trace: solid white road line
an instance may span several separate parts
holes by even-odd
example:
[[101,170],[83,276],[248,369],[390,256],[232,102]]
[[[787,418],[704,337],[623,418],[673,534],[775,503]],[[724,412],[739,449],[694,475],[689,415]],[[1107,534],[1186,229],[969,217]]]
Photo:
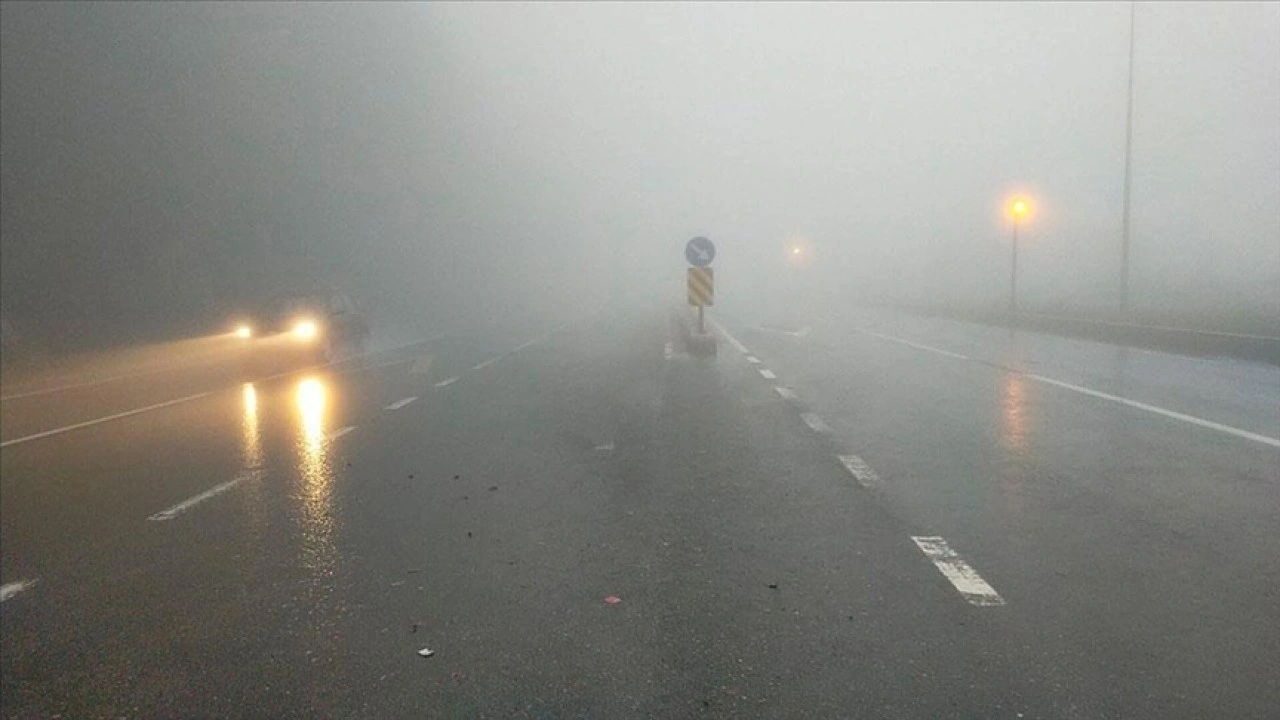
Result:
[[969,603],[979,606],[1000,606],[1006,603],[991,586],[951,548],[942,537],[926,537],[912,536],[913,540],[921,550],[953,585]]
[[1280,448],[1280,439],[1267,436],[1177,412],[1084,387],[1034,374],[1027,374],[1027,378],[1097,398],[1107,400],[1163,416],[1268,445]]
[[354,430],[356,426],[345,426],[334,430],[324,437],[327,442],[335,440]]
[[871,336],[934,353],[961,360],[969,360],[970,358],[966,356],[946,350],[896,337],[882,334],[859,328],[855,328],[855,331]]
[[838,455],[837,458],[846,469],[864,488],[873,489],[881,486],[882,482],[877,473],[860,458],[855,455]]
[[[1023,375],[1033,380],[1101,399],[1110,401],[1166,417],[1274,447],[1280,448],[1280,439],[1148,404],[1032,373],[1027,373],[1011,368],[1002,369]],[[855,328],[858,332],[924,350],[963,360],[971,360],[967,356],[898,338]]]
[[436,383],[433,385],[437,388],[443,388],[448,386],[456,382],[460,378],[456,377],[451,377]]
[[220,484],[171,507],[148,517],[149,521],[166,521],[170,520],[194,506],[209,499],[226,492],[242,482],[259,480],[266,472],[262,470],[254,469],[243,473],[231,480]]
[[796,394],[791,389],[780,386],[775,386],[774,389],[782,398],[789,400],[797,400],[798,398]]
[[749,354],[749,350],[714,319],[707,317],[707,322],[729,342],[736,350],[745,355]]
[[417,400],[418,396],[413,396],[411,397],[405,398],[389,405],[384,408],[385,410],[392,411],[400,409]]
[[0,401],[10,400],[55,393],[105,384],[121,380],[141,377],[175,370],[175,368],[161,368],[159,369],[129,373],[48,388],[26,391],[0,396]]
[[211,395],[213,391],[208,391],[119,413],[50,430],[22,437],[0,442],[0,448],[22,443],[124,418],[159,409],[183,403]]
[[766,379],[776,379],[777,376],[771,370],[765,369],[760,369],[759,374]]
[[815,413],[808,412],[799,414],[801,418],[810,429],[819,433],[829,434],[833,432],[832,428],[828,425]]
[[754,364],[761,364],[760,360],[754,356],[748,355],[746,358],[747,362]]
[[25,579],[0,586],[0,602],[6,601],[17,594],[29,589],[38,583],[38,579]]

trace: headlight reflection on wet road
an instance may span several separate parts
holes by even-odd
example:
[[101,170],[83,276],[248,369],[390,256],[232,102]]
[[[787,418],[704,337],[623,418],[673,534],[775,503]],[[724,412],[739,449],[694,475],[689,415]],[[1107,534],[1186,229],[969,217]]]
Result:
[[297,496],[301,503],[303,563],[319,576],[331,575],[334,568],[334,552],[331,539],[333,521],[331,517],[333,476],[325,433],[327,414],[328,388],[321,380],[311,377],[300,381],[297,390],[297,402],[301,423],[301,437],[299,445],[299,464],[301,491]]

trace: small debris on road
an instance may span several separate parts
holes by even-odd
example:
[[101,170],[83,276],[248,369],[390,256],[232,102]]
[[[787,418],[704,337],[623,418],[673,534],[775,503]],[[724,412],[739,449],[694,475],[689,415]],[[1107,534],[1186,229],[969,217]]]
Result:
[[489,486],[488,491],[494,491],[498,490],[498,486],[496,485],[491,485],[493,486]]
[[454,480],[456,480],[460,479],[460,475],[455,474],[453,477]]
[[424,648],[418,651],[418,655],[425,658],[427,657],[431,657],[435,654],[434,651],[427,648]]
[[408,473],[408,479],[414,479],[414,474],[410,473],[409,475]]
[[611,595],[604,598],[604,602],[610,605],[614,605],[618,604],[622,602],[621,598]]
[[468,531],[467,533],[467,537],[470,538],[472,538],[473,534],[471,531]]
[[776,583],[769,583],[768,586],[771,589],[778,589],[778,584]]

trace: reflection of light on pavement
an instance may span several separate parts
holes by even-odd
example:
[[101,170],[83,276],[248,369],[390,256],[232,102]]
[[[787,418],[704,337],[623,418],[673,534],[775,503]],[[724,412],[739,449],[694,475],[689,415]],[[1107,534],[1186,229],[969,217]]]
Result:
[[1015,517],[1025,517],[1026,489],[1026,477],[1033,467],[1027,448],[1028,434],[1028,403],[1026,379],[1022,373],[1010,372],[1005,375],[1003,388],[1000,437],[1001,443],[1010,454],[1001,468],[1001,498],[1006,512]]
[[[251,383],[245,383],[242,387],[242,414],[241,423],[243,464],[246,470],[261,468],[264,464],[259,416],[259,405],[256,387]],[[262,481],[255,480],[244,484],[240,494],[244,501],[251,531],[256,538],[261,538],[266,522],[262,493]]]
[[258,412],[258,400],[255,386],[251,383],[245,383],[242,388],[243,404],[243,410],[241,426],[242,434],[242,449],[245,468],[258,468],[263,464],[262,451]]
[[1026,446],[1027,426],[1025,389],[1025,377],[1020,373],[1007,373],[1004,388],[1002,411],[1002,426],[1001,439],[1006,448],[1022,452]]
[[301,491],[303,563],[320,576],[331,575],[333,568],[333,551],[331,540],[332,521],[330,517],[332,478],[324,431],[326,417],[327,387],[317,378],[306,378],[298,385],[297,398],[302,433],[300,445],[299,469],[302,483]]

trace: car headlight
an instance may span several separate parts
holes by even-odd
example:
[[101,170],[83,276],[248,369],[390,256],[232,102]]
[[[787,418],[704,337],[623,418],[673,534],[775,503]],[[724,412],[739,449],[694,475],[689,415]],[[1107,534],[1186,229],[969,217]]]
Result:
[[247,325],[239,325],[234,332],[235,336],[242,339],[250,339],[253,335],[253,331],[251,327]]
[[318,334],[318,326],[314,321],[308,320],[303,320],[294,325],[293,332],[297,338],[308,340],[315,338]]

